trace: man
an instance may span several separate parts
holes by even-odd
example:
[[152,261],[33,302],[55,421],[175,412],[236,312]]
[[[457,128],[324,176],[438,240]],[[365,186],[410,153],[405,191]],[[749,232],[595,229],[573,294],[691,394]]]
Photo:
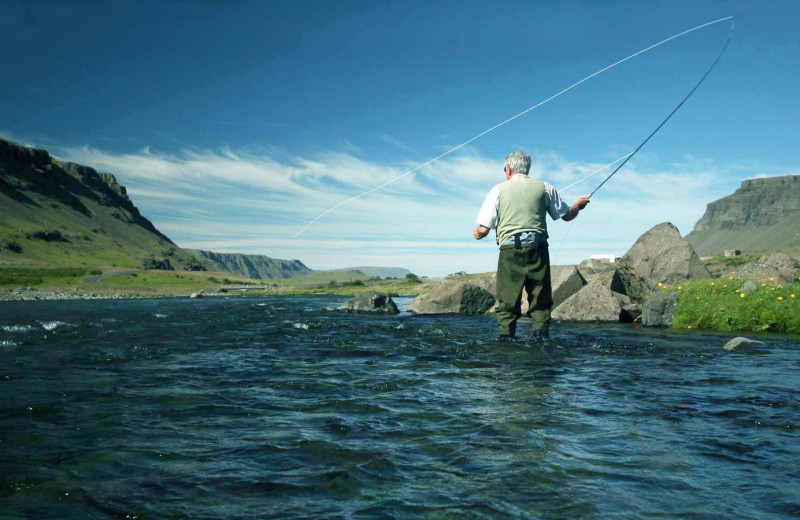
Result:
[[516,331],[516,325],[521,313],[521,302],[523,287],[528,291],[529,315],[533,321],[532,329],[535,338],[548,338],[552,301],[547,227],[545,214],[549,214],[553,220],[572,221],[589,202],[588,196],[579,198],[571,207],[564,203],[553,186],[540,180],[528,177],[532,159],[518,150],[505,158],[504,172],[507,180],[494,187],[486,197],[477,219],[477,226],[473,233],[474,238],[479,240],[487,236],[491,228],[496,228],[497,243],[500,248],[497,271],[496,289],[498,302],[497,319],[501,339],[513,339]]

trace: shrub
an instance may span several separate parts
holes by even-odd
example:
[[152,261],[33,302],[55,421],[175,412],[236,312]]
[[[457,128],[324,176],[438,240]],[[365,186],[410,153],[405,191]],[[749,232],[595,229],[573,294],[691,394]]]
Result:
[[68,242],[68,240],[62,235],[60,231],[56,230],[43,230],[39,231],[34,231],[26,233],[26,238],[31,239],[42,240],[46,242]]
[[7,242],[5,247],[10,251],[16,253],[22,253],[23,249],[21,245],[16,242],[10,241],[8,242]]

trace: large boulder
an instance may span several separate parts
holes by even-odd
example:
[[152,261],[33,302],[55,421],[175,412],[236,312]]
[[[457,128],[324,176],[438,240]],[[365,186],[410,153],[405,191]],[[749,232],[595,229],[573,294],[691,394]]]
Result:
[[660,291],[652,293],[642,309],[642,323],[645,326],[658,327],[669,327],[673,325],[675,309],[679,298],[679,293],[675,291]]
[[598,281],[612,291],[621,294],[628,296],[633,302],[641,304],[645,302],[652,291],[647,281],[642,279],[628,261],[623,261],[618,263],[610,265],[610,269],[597,272],[591,275],[587,278],[587,282]]
[[356,295],[356,296],[340,305],[337,310],[353,313],[397,314],[399,311],[395,303],[388,294],[374,291],[367,291]]
[[599,280],[595,280],[567,299],[552,312],[552,319],[562,321],[599,322],[610,322],[633,321],[625,307],[632,308],[630,298],[624,295],[614,292]]
[[775,252],[777,253],[769,253],[764,255],[759,259],[759,263],[769,265],[778,269],[780,283],[786,283],[788,284],[796,282],[800,279],[800,260],[783,253]]
[[495,304],[495,298],[489,291],[478,285],[472,283],[460,281],[452,281],[440,285],[427,294],[419,296],[412,301],[408,310],[417,314],[444,314],[449,313],[472,314],[484,314]]
[[468,283],[481,287],[493,295],[492,296],[496,298],[496,272],[488,275],[482,275],[471,279]]
[[682,238],[678,229],[672,223],[662,223],[652,228],[640,237],[631,248],[623,257],[623,261],[635,269],[639,276],[646,280],[651,288],[655,287],[660,282],[672,285],[683,283],[693,280],[711,278],[711,273],[703,263],[688,242]]

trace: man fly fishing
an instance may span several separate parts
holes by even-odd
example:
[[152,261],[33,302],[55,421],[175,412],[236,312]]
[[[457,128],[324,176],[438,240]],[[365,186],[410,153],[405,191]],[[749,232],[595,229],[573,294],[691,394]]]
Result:
[[531,164],[531,157],[518,150],[505,158],[504,171],[507,180],[497,185],[488,193],[480,210],[473,236],[479,240],[487,236],[492,228],[496,229],[497,243],[500,249],[497,270],[496,291],[498,303],[497,318],[501,339],[508,340],[515,338],[517,320],[521,314],[521,303],[523,288],[527,289],[529,309],[528,314],[533,320],[532,328],[535,339],[548,339],[552,303],[552,296],[546,213],[554,220],[572,221],[589,202],[589,197],[580,197],[571,207],[564,203],[553,186],[546,182],[528,177]]

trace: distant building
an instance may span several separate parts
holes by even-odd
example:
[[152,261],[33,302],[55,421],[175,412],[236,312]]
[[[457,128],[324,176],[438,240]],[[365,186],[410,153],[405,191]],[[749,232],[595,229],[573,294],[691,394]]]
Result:
[[620,261],[621,257],[617,255],[611,254],[605,255],[591,255],[589,260],[595,261],[612,264]]
[[741,250],[725,250],[724,252],[724,256],[727,257],[733,257],[740,256],[741,254]]

